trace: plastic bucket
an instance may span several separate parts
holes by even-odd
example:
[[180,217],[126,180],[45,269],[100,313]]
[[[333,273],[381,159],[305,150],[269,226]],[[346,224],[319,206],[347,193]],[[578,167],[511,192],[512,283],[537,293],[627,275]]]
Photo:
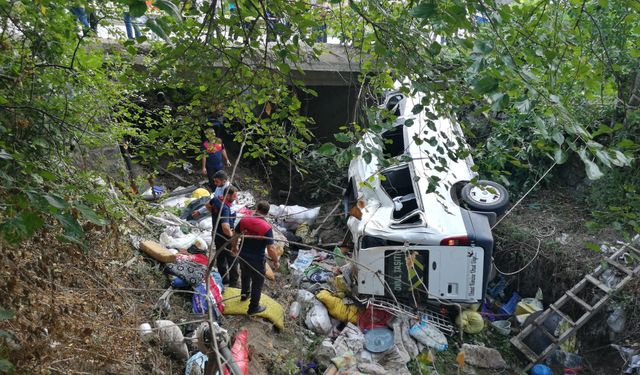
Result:
[[520,301],[521,297],[515,292],[514,291],[510,299],[504,304],[499,308],[499,312],[504,315],[512,315],[515,311],[517,303]]
[[491,323],[492,327],[499,333],[503,335],[508,336],[511,332],[511,322],[506,320],[499,320]]

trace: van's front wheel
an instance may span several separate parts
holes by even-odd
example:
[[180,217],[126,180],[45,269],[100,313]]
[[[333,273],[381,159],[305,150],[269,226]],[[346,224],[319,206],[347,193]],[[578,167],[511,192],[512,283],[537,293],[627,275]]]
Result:
[[479,211],[490,212],[495,212],[497,215],[503,213],[507,208],[509,204],[509,195],[505,187],[498,183],[486,180],[480,180],[475,184],[469,183],[464,186],[461,191],[461,198],[470,209]]

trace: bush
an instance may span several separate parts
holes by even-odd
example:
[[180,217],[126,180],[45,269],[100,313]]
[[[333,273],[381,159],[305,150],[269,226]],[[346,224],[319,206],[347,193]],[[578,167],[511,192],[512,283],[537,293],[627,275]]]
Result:
[[625,232],[640,233],[640,221],[638,217],[640,210],[640,195],[637,190],[640,185],[640,169],[637,164],[629,168],[620,169],[618,168],[610,170],[605,176],[598,180],[594,181],[586,198],[586,202],[591,208],[595,221],[589,223],[592,227],[603,226],[609,226],[616,230]]

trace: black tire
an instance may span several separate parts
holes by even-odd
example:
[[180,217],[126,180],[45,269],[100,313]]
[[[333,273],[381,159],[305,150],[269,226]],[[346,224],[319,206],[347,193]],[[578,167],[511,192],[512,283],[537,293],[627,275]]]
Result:
[[486,180],[479,180],[476,184],[468,183],[462,188],[461,195],[462,201],[472,210],[487,212],[495,212],[497,215],[503,213],[507,208],[509,204],[509,195],[505,187],[498,183]]

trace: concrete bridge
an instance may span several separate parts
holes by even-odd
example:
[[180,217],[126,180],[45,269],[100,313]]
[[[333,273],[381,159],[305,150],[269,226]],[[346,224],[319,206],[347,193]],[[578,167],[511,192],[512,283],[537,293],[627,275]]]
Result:
[[[301,48],[301,58],[298,64],[305,74],[301,74],[297,69],[291,68],[291,78],[304,82],[305,86],[314,90],[318,96],[310,95],[299,91],[299,98],[302,102],[301,114],[314,119],[316,124],[310,128],[320,141],[333,140],[332,134],[340,127],[352,121],[359,88],[358,78],[360,73],[361,58],[359,54],[352,48],[336,43],[321,43],[322,54],[316,59],[308,46]],[[122,45],[119,41],[113,38],[103,38],[102,47],[108,50],[121,49]],[[141,54],[137,60],[140,69],[145,69],[142,56],[148,51],[147,43],[143,43],[136,46]]]

